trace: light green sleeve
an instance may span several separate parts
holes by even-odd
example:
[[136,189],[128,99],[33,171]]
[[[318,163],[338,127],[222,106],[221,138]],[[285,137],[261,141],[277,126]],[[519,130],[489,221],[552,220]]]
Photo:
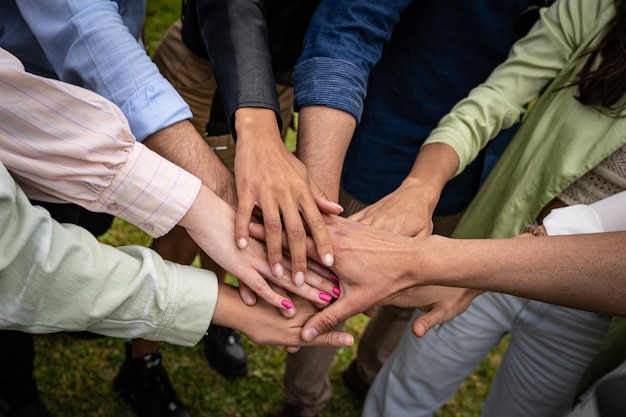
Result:
[[5,168],[0,163],[0,328],[36,333],[48,333],[66,330],[76,331],[85,330],[109,336],[127,338],[141,338],[188,346],[196,344],[206,332],[215,308],[218,288],[215,274],[199,268],[178,265],[165,261],[152,250],[138,246],[115,248],[99,243],[88,231],[73,225],[63,225],[53,221],[47,211],[32,205]]
[[455,105],[451,112],[442,118],[438,125],[431,133],[425,144],[439,142],[448,144],[456,151],[460,160],[458,174],[475,158],[481,149],[503,129],[513,126],[524,113],[528,104],[541,93],[548,84],[559,76],[559,72],[573,59],[579,55],[579,48],[585,35],[597,22],[598,16],[606,9],[613,6],[613,0],[559,0],[552,6],[542,11],[540,19],[527,35],[514,44],[506,61],[495,69],[485,82],[473,89],[467,97]]

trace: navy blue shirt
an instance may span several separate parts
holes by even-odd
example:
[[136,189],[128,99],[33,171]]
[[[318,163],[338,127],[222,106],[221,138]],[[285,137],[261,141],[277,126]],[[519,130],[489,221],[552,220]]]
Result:
[[[510,47],[517,38],[513,30],[513,21],[529,4],[528,0],[473,0],[413,1],[404,9],[405,1],[379,1],[374,4],[376,27],[369,28],[370,23],[361,23],[365,33],[371,30],[375,36],[368,39],[367,35],[347,35],[343,41],[361,42],[362,46],[352,45],[353,52],[336,46],[343,40],[339,31],[351,32],[360,13],[361,22],[367,22],[367,1],[352,1],[359,4],[359,11],[336,10],[332,15],[323,8],[332,6],[345,9],[356,8],[343,0],[326,0],[320,5],[307,36],[304,53],[294,75],[296,92],[296,106],[320,104],[348,111],[360,120],[348,151],[342,174],[342,185],[353,197],[367,204],[373,203],[396,189],[408,174],[425,139],[441,118],[474,87],[486,79],[492,69],[506,58]],[[488,166],[483,166],[488,147],[465,171],[449,182],[443,191],[434,215],[454,214],[465,208],[478,189],[485,168],[490,169],[497,157],[490,157]],[[305,84],[306,78],[317,73],[313,68],[325,62],[327,68],[321,79],[340,73],[344,78],[329,91],[338,91],[337,97],[322,90],[329,87],[326,82]],[[501,150],[512,134],[510,129],[489,146]],[[338,16],[345,16],[346,24]]]

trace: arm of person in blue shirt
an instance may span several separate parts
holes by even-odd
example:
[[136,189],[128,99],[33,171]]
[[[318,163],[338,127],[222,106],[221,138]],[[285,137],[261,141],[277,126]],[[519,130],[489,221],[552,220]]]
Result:
[[329,198],[335,201],[338,199],[339,181],[345,155],[356,126],[361,117],[370,71],[380,58],[384,44],[391,36],[392,32],[409,0],[371,1],[324,0],[316,11],[306,35],[302,53],[294,70],[295,108],[300,112],[297,154],[307,167],[311,176]]

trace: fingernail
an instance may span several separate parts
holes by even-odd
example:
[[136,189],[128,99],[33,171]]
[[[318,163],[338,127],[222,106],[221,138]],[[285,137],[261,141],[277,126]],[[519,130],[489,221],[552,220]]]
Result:
[[278,263],[274,265],[274,273],[276,277],[281,278],[282,278],[284,274],[284,270],[282,265],[279,263]]
[[327,302],[331,301],[332,297],[332,296],[326,293],[322,292],[320,292],[319,295],[319,297],[322,301]]
[[250,306],[251,306],[255,305],[256,301],[253,296],[246,296],[245,299],[245,303]]
[[334,286],[332,291],[334,292],[332,293],[338,297],[340,296],[341,292],[340,288],[338,286]]
[[294,284],[299,287],[303,285],[305,277],[303,272],[297,272],[295,275],[294,280]]
[[241,249],[245,249],[247,246],[247,240],[244,238],[240,238],[238,241],[238,247]]
[[331,280],[336,283],[339,283],[339,279],[337,275],[331,272],[330,277]]
[[341,345],[345,347],[349,347],[353,345],[354,341],[354,337],[348,334],[343,334],[339,336],[339,342]]
[[332,254],[329,253],[324,255],[324,261],[325,265],[329,267],[332,266],[334,262],[334,258]]
[[313,327],[309,327],[309,328],[304,329],[302,336],[305,341],[309,342],[316,338],[318,335],[319,337],[319,332],[314,328]]
[[293,304],[288,300],[284,299],[281,301],[281,305],[287,309],[291,309],[293,308]]
[[333,205],[341,210],[340,213],[344,211],[344,209],[340,204],[332,202]]

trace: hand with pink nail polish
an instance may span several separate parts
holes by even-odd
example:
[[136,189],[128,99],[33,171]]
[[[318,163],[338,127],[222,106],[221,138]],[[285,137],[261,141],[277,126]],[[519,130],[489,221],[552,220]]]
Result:
[[[286,266],[282,277],[276,277],[268,264],[266,246],[255,239],[250,239],[245,249],[238,248],[233,237],[235,233],[235,213],[233,208],[206,187],[202,186],[196,200],[181,223],[187,232],[206,254],[239,280],[242,299],[248,304],[254,304],[258,298],[263,299],[289,316],[296,313],[286,306],[292,302],[290,294],[296,294],[322,307],[330,302],[319,298],[320,291],[331,295],[335,284],[329,278],[328,272],[321,269],[319,273],[307,269],[303,275],[303,284],[299,286],[294,284],[290,266]],[[279,292],[278,287],[285,289]]]
[[[262,300],[251,306],[245,305],[238,296],[236,288],[224,283],[219,283],[219,294],[212,322],[224,326],[240,331],[255,343],[275,345],[288,347],[290,351],[295,351],[301,346],[309,346],[314,345],[321,346],[348,347],[352,345],[354,340],[350,334],[338,331],[330,331],[322,334],[307,342],[301,339],[302,327],[307,320],[320,311],[314,304],[297,296],[292,296],[294,316],[286,318],[273,306]],[[290,304],[287,300],[283,300],[287,309]]]

